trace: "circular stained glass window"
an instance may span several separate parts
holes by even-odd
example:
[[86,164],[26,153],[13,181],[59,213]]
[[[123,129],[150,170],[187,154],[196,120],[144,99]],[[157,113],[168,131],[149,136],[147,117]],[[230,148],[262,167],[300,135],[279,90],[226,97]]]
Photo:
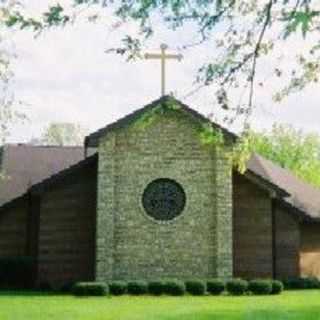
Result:
[[185,206],[186,200],[186,196],[182,186],[173,180],[163,178],[152,181],[146,188],[143,194],[142,200],[144,208],[148,215],[152,217],[157,220],[166,221],[172,220],[176,217],[181,214]]

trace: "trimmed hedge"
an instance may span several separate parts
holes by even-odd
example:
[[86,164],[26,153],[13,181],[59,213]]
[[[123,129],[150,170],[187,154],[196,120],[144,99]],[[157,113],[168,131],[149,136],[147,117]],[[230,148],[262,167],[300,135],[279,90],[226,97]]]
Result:
[[[47,281],[43,281],[38,284],[37,289],[44,292],[53,292],[54,290],[53,286]],[[71,292],[73,287],[73,285],[70,291]]]
[[177,280],[168,280],[170,281],[166,281],[164,285],[164,293],[175,296],[181,296],[185,294],[186,292],[186,288],[184,282]]
[[240,279],[234,279],[227,281],[227,283],[220,279],[210,279],[206,281],[196,279],[194,280],[183,281],[175,280],[153,280],[148,282],[136,280],[127,282],[123,281],[112,281],[107,285],[103,283],[95,282],[77,282],[72,288],[72,293],[77,296],[103,296],[109,293],[116,296],[128,293],[132,295],[141,295],[149,293],[149,294],[157,296],[164,294],[175,296],[182,296],[187,293],[199,296],[204,295],[207,293],[211,295],[218,295],[222,293],[226,290],[230,295],[242,295],[249,292],[255,295],[259,295],[280,294],[283,290],[283,283],[277,280],[251,280],[250,282]]
[[134,295],[142,295],[148,293],[148,286],[147,282],[140,280],[142,281],[138,281],[138,280],[136,281],[129,281],[128,284],[127,289],[129,294]]
[[110,294],[115,295],[117,296],[126,294],[127,292],[127,283],[124,281],[114,281],[109,284],[109,288]]
[[284,287],[283,283],[281,281],[275,280],[271,280],[272,285],[272,289],[271,294],[276,295],[276,294],[280,294],[283,291]]
[[248,291],[256,295],[267,295],[271,294],[272,290],[272,284],[271,280],[251,280],[249,283],[248,287]]
[[238,279],[235,279],[227,281],[226,286],[226,288],[229,294],[234,295],[241,295],[245,294],[248,288],[248,283],[246,280]]
[[320,287],[320,280],[316,278],[310,277],[301,278],[297,277],[298,278],[290,278],[283,280],[283,284],[285,289],[289,290],[294,289],[292,290],[303,289],[319,289]]
[[186,292],[187,292],[192,295],[198,295],[196,296],[204,295],[206,292],[206,282],[205,282],[201,280],[190,280],[185,282]]
[[0,258],[0,288],[30,288],[33,284],[33,280],[35,268],[36,264],[34,259],[30,257],[7,257],[3,258]]
[[212,279],[207,281],[207,292],[212,295],[220,295],[223,291],[224,293],[225,289],[226,285],[224,281],[219,279]]
[[107,285],[103,283],[93,282],[78,282],[73,286],[72,293],[76,296],[104,296],[108,294],[108,287]]
[[[65,283],[58,289],[58,292],[63,293],[71,293],[73,288],[75,284],[75,282],[73,281],[69,281]],[[48,291],[50,291],[49,289]],[[51,289],[52,291],[52,288]]]
[[148,284],[148,292],[153,295],[162,295],[165,291],[165,285],[164,281],[158,280],[153,280],[155,281],[150,281]]

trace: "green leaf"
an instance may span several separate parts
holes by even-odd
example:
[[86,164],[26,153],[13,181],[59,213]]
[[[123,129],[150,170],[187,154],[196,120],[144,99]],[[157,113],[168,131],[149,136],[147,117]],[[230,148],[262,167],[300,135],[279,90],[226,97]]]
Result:
[[320,11],[311,10],[311,12],[308,8],[303,11],[296,11],[295,13],[287,15],[286,17],[281,20],[285,21],[289,22],[288,23],[285,30],[284,37],[285,39],[289,37],[292,33],[298,31],[296,30],[301,29],[302,34],[305,39],[306,36],[308,31],[310,31],[313,21],[314,18],[320,15]]

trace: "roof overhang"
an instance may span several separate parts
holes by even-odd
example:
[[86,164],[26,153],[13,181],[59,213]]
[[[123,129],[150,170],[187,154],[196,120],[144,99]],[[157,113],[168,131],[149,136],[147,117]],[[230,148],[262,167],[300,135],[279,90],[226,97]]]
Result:
[[90,147],[94,148],[98,147],[99,142],[100,138],[106,135],[111,131],[128,126],[129,125],[139,119],[144,113],[152,110],[160,105],[170,104],[174,103],[180,107],[182,111],[199,121],[207,122],[209,121],[213,127],[220,130],[225,136],[234,141],[239,137],[225,128],[217,124],[212,122],[207,118],[203,115],[188,106],[180,101],[171,96],[164,96],[152,102],[124,117],[91,134],[85,138],[85,147],[90,149]]
[[280,197],[280,198],[289,196],[290,194],[285,190],[261,176],[251,170],[247,169],[245,173],[244,174],[247,178],[249,180],[255,184],[259,185],[262,188],[268,192],[272,198],[275,198]]

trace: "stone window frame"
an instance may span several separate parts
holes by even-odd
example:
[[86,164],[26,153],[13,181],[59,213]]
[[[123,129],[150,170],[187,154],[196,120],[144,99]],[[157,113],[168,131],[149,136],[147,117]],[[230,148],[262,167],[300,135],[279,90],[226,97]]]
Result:
[[[187,193],[180,182],[176,179],[171,177],[156,177],[154,178],[149,180],[140,191],[140,209],[141,209],[144,216],[150,221],[157,224],[164,225],[169,225],[174,223],[178,220],[183,218],[186,213],[186,209],[188,205],[187,197]],[[185,201],[184,206],[180,214],[179,214],[172,219],[168,220],[159,220],[153,217],[146,212],[143,202],[143,196],[146,189],[148,185],[154,181],[158,180],[162,180],[160,179],[165,179],[170,180],[174,182],[180,186],[184,193],[185,197]]]

